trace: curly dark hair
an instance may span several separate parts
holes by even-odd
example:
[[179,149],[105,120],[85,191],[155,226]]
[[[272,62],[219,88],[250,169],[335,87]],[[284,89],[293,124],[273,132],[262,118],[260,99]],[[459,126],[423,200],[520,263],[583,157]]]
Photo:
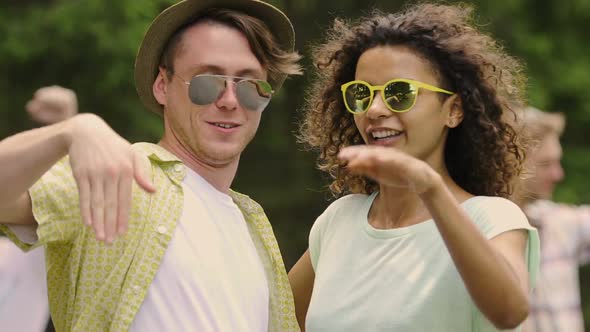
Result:
[[464,114],[463,122],[457,127],[450,129],[445,148],[445,163],[453,180],[470,194],[509,197],[511,193],[513,179],[521,173],[525,148],[504,113],[508,111],[512,113],[523,105],[524,89],[526,81],[521,63],[507,54],[493,38],[479,31],[473,23],[473,8],[468,5],[443,5],[422,3],[395,14],[386,14],[377,10],[355,22],[336,19],[327,36],[327,41],[312,51],[317,77],[308,92],[298,139],[310,149],[319,151],[318,167],[334,178],[329,188],[336,197],[351,193],[371,193],[378,189],[378,184],[366,177],[350,174],[338,160],[337,153],[345,146],[364,144],[351,113],[346,112],[340,89],[342,84],[354,79],[358,58],[366,51],[374,47],[402,45],[411,49],[432,64],[444,88],[456,92],[461,98]]

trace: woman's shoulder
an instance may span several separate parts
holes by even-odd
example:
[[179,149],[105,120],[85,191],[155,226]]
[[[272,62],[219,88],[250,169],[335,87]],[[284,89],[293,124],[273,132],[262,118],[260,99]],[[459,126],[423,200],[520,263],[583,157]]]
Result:
[[362,204],[363,204],[373,195],[361,194],[348,194],[337,199],[333,202],[332,202],[330,206],[339,206],[339,207],[355,205]]
[[373,199],[374,194],[370,195],[364,194],[350,194],[339,198],[334,201],[326,208],[325,212],[329,214],[334,214],[347,213],[350,211],[357,211],[368,203],[368,201]]
[[508,199],[502,197],[486,196],[474,196],[461,204],[473,221],[489,238],[506,231],[516,229],[532,229],[525,214],[517,204]]
[[319,216],[314,224],[314,228],[322,225],[321,227],[326,227],[326,224],[331,224],[335,221],[339,221],[343,222],[353,216],[362,209],[366,209],[371,200],[374,198],[375,194],[370,195],[362,194],[350,194],[345,196],[341,197],[330,203],[323,213]]
[[483,212],[485,211],[501,213],[511,213],[518,212],[522,213],[522,211],[518,205],[512,201],[508,199],[503,197],[491,196],[474,196],[467,199],[461,204],[466,210],[476,212],[478,211]]

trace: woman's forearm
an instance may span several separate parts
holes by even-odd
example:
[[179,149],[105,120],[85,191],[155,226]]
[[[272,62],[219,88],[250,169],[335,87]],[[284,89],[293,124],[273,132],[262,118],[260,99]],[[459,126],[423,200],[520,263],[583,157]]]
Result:
[[[485,238],[463,210],[441,179],[432,189],[420,196],[429,210],[456,266],[474,302],[483,314],[499,328],[512,328],[519,325],[528,313],[527,284],[527,275],[521,276],[499,250],[493,246],[490,240]],[[511,248],[522,248],[523,265],[524,263],[524,247],[526,243],[526,236],[522,236],[524,240],[521,246],[518,242]]]

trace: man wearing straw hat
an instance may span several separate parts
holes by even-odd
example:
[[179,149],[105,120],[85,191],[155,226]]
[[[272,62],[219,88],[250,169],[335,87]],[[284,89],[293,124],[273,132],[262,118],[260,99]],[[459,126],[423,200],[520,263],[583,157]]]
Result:
[[237,170],[240,154],[255,134],[263,111],[288,74],[299,74],[298,56],[294,51],[294,34],[289,19],[277,8],[257,0],[184,0],[163,11],[150,26],[138,52],[135,68],[135,80],[140,98],[145,105],[164,118],[164,135],[158,145],[143,143],[131,145],[112,131],[99,117],[83,113],[58,124],[18,134],[0,142],[0,182],[4,185],[0,195],[0,229],[23,249],[45,245],[51,314],[57,331],[298,331],[294,314],[292,296],[282,259],[270,225],[260,206],[250,199],[229,189]]

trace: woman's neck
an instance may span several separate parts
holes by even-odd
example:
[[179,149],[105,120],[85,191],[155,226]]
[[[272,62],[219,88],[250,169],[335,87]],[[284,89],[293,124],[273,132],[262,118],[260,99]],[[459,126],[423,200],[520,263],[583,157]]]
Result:
[[[380,229],[390,229],[410,226],[431,219],[431,215],[426,206],[418,194],[406,188],[379,185],[379,193],[374,202],[369,213],[369,223],[374,227]],[[456,198],[459,203],[473,196],[457,185],[447,172],[444,169],[441,173],[444,183],[450,190]]]

